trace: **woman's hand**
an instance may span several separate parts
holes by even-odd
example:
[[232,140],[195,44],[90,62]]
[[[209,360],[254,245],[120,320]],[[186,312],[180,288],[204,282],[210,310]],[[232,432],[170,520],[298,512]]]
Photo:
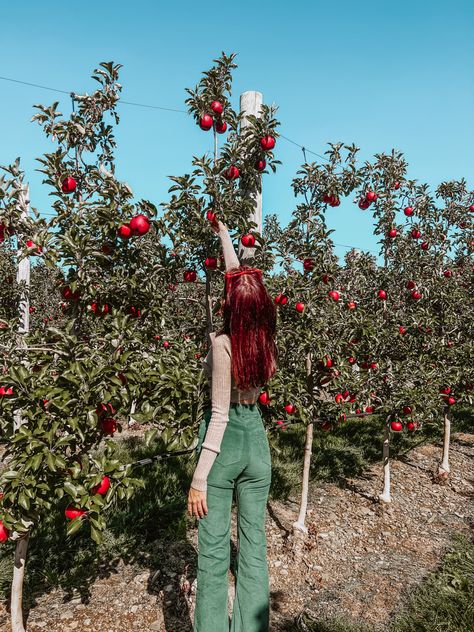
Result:
[[208,512],[206,497],[207,493],[204,491],[197,490],[190,486],[188,497],[188,512],[190,516],[194,515],[198,518],[204,517]]
[[219,234],[220,231],[223,226],[222,222],[215,217],[214,218],[210,223],[211,226],[213,230],[216,234]]

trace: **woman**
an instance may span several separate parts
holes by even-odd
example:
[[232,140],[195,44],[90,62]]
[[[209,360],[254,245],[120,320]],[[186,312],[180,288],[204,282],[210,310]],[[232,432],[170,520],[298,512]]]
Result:
[[221,239],[226,269],[223,309],[223,327],[221,332],[211,334],[211,348],[204,362],[204,370],[211,379],[211,405],[207,407],[200,427],[197,451],[199,458],[193,477],[188,498],[188,512],[199,518],[197,590],[193,632],[229,632],[227,575],[230,564],[230,533],[232,498],[235,489],[237,502],[239,544],[235,566],[236,588],[230,632],[267,632],[269,628],[269,585],[265,525],[266,504],[271,480],[271,460],[268,440],[257,402],[261,389],[275,373],[277,354],[275,339],[276,321],[276,307],[263,284],[261,270],[240,265],[225,224],[217,220],[211,225]]

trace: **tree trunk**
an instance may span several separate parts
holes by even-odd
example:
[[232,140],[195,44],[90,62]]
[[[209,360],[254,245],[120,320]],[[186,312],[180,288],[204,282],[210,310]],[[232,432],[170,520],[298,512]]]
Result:
[[292,525],[294,528],[307,533],[307,528],[304,523],[306,514],[308,501],[309,481],[310,463],[311,459],[313,436],[313,422],[311,422],[307,425],[306,432],[306,436],[302,483],[301,501],[298,519]]
[[29,534],[20,538],[16,543],[14,562],[14,567],[11,596],[11,620],[12,632],[25,632],[23,620],[23,612],[22,608],[23,596],[23,587],[26,559],[29,540]]
[[136,411],[136,401],[134,398],[131,403],[129,418],[128,424],[130,428],[130,426],[132,426],[136,423],[132,417],[132,416]]
[[383,459],[384,481],[384,486],[383,493],[378,496],[379,500],[386,503],[391,503],[390,486],[390,459],[389,461],[390,454],[390,425],[388,419],[385,425],[383,447]]
[[449,414],[449,410],[445,408],[444,421],[444,434],[443,449],[442,460],[438,468],[438,476],[445,478],[449,476],[450,471],[449,460],[450,436],[450,432],[451,424]]
[[[305,525],[305,520],[308,502],[309,482],[309,477],[313,438],[314,425],[312,421],[307,425],[306,432],[305,450],[304,457],[302,484],[301,501],[298,519],[292,525],[294,529],[307,533],[307,529]],[[308,395],[311,403],[310,410],[313,411],[314,389],[312,369],[312,363],[311,352],[308,352],[306,359],[306,374]]]

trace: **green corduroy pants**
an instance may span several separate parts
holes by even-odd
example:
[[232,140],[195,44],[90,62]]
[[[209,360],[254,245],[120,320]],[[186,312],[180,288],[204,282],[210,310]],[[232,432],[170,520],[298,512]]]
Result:
[[[196,603],[194,617],[193,632],[269,632],[269,580],[265,526],[266,505],[271,481],[271,455],[267,436],[261,415],[257,404],[244,404],[230,403],[229,420],[222,440],[221,449],[214,462],[207,479],[207,501],[208,513],[198,520],[198,562]],[[238,547],[235,565],[236,588],[231,622],[228,615],[228,572],[230,565],[230,535],[232,502],[234,490],[236,495],[238,535]],[[199,429],[199,440],[195,451],[199,456],[211,415],[208,407]]]

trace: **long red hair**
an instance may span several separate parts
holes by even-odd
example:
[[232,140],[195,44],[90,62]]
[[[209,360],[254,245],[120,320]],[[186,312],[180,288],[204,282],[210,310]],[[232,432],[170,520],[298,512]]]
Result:
[[277,347],[275,339],[277,317],[276,306],[263,283],[261,272],[247,266],[240,266],[226,273],[224,295],[225,301],[223,312],[223,328],[221,332],[229,335],[231,340],[232,364],[232,372],[237,388],[242,390],[265,385],[276,372],[277,364]]

